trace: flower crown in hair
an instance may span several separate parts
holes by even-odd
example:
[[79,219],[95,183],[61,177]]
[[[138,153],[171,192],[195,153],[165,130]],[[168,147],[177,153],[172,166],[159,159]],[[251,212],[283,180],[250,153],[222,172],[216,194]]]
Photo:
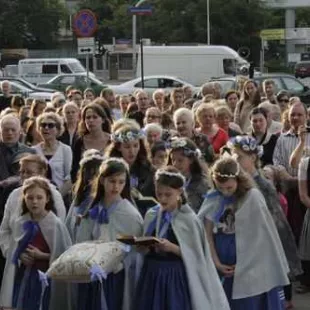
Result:
[[194,156],[198,158],[200,158],[202,155],[201,151],[198,149],[193,150],[188,147],[187,145],[187,141],[183,138],[179,138],[175,137],[175,138],[170,139],[170,141],[165,144],[167,149],[182,149],[185,156]]
[[182,180],[183,186],[184,186],[186,182],[186,178],[179,172],[170,172],[163,169],[160,169],[156,171],[155,175],[155,179],[156,181],[162,176],[176,177]]
[[248,136],[236,136],[228,141],[227,145],[230,147],[237,147],[239,148],[243,151],[247,153],[254,153],[260,158],[263,154],[263,146],[259,145],[256,139],[252,137]]
[[237,171],[235,173],[227,174],[223,174],[219,172],[213,171],[212,173],[217,176],[223,178],[234,178],[238,177],[238,176],[240,172],[240,166],[238,162],[236,162],[237,166]]
[[111,157],[106,159],[105,159],[102,164],[100,168],[100,173],[102,173],[102,170],[104,166],[112,163],[122,164],[129,173],[129,166],[128,164],[124,159],[115,157]]
[[144,138],[145,136],[144,132],[141,130],[130,130],[128,131],[115,133],[111,134],[111,140],[114,142],[120,142],[118,143],[129,142],[135,140]]

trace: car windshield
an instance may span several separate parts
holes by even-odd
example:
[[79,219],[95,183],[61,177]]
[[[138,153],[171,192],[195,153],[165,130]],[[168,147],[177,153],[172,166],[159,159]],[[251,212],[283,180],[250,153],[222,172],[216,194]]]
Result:
[[86,71],[85,69],[80,62],[71,62],[69,63],[68,64],[68,65],[71,69],[73,73],[81,73]]
[[301,62],[296,64],[296,68],[299,68],[297,69],[302,68],[309,68],[310,66],[310,62]]

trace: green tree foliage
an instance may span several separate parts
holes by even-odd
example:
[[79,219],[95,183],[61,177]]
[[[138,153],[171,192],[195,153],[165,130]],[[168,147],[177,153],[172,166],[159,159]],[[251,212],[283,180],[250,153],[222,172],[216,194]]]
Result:
[[[260,39],[259,34],[260,30],[267,28],[275,28],[279,27],[283,20],[284,12],[276,12],[265,8],[262,0],[210,0],[211,44],[217,44],[228,45],[235,49],[245,46],[250,47],[254,59],[259,59],[260,43]],[[207,0],[147,0],[144,4],[149,4],[153,6],[154,11],[152,16],[138,16],[138,39],[141,31],[144,38],[151,38],[152,41],[159,44],[192,43],[207,43]],[[119,0],[83,0],[80,4],[80,8],[88,8],[92,10],[97,14],[99,22],[99,28],[98,35],[102,37],[104,43],[111,43],[112,37],[119,38],[132,38],[132,31],[131,16],[128,12],[128,7],[138,2],[137,1]]]
[[62,1],[60,0],[33,0],[29,1],[21,0],[0,0],[1,13],[0,16],[0,48],[19,48],[23,47],[34,48],[47,48],[54,47],[57,39],[60,26],[66,15],[66,11]]

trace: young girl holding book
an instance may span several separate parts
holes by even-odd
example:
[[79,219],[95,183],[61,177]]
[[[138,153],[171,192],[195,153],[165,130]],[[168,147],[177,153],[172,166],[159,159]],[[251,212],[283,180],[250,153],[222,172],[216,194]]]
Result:
[[284,295],[282,287],[289,283],[287,275],[289,269],[281,243],[275,225],[266,205],[265,199],[258,189],[256,189],[252,180],[242,169],[239,164],[232,158],[225,158],[216,162],[212,168],[212,179],[214,183],[215,189],[208,193],[198,216],[204,221],[213,259],[222,280],[224,288],[232,310],[284,310]]
[[68,232],[62,221],[54,214],[55,208],[48,180],[37,176],[25,180],[23,185],[22,208],[22,215],[16,221],[13,234],[14,239],[8,252],[8,258],[6,264],[3,283],[0,296],[0,304],[3,306],[26,310],[53,309],[66,309],[69,307],[67,286],[53,283],[48,287],[44,294],[41,279],[43,273],[47,271],[49,265],[71,245],[71,240]]
[[92,184],[99,170],[101,164],[103,160],[103,156],[99,155],[101,154],[96,152],[89,153],[93,150],[89,150],[84,153],[83,158],[80,162],[80,168],[77,175],[77,180],[73,188],[73,196],[74,198],[69,210],[66,220],[66,225],[68,229],[71,236],[72,242],[75,243],[76,237],[76,229],[78,225],[81,220],[83,215],[90,204],[92,202],[91,189]]
[[[118,236],[123,235],[131,235],[140,236],[142,233],[143,221],[141,216],[132,203],[130,192],[130,181],[128,164],[122,159],[118,158],[110,158],[103,161],[99,169],[99,173],[94,181],[93,192],[93,200],[83,217],[80,224],[77,228],[76,242],[80,242],[92,240],[100,240],[104,242],[109,242],[116,241]],[[128,255],[123,262],[124,268],[117,273],[109,274],[106,280],[103,280],[103,286],[98,281],[87,284],[79,284],[78,293],[78,309],[83,310],[101,310],[102,304],[105,303],[108,310],[115,310],[128,309],[130,303],[131,291],[134,285],[130,280],[132,269],[132,255]],[[102,295],[102,288],[104,292]]]
[[157,237],[159,242],[149,248],[146,252],[136,292],[134,310],[156,310],[160,309],[181,310],[223,310],[229,309],[228,303],[215,270],[201,224],[192,209],[187,205],[183,190],[186,181],[184,176],[175,168],[170,166],[157,171],[155,177],[156,194],[159,205],[149,210],[146,214],[144,228],[145,235]]

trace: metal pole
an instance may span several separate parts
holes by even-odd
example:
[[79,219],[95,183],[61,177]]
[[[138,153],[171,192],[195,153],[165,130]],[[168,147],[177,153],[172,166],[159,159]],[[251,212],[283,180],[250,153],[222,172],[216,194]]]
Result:
[[135,13],[132,17],[132,51],[132,65],[134,76],[136,76],[136,49],[137,45],[136,43],[137,39],[136,24],[136,17]]
[[207,44],[209,45],[211,44],[210,31],[210,0],[207,0]]
[[89,53],[87,53],[86,56],[86,70],[87,74],[86,76],[87,80],[86,78],[87,84],[88,87],[89,85]]
[[262,75],[264,72],[264,44],[265,46],[264,41],[264,40],[265,39],[261,38],[261,48],[260,63],[260,71]]
[[144,88],[144,64],[143,47],[143,36],[142,31],[143,27],[142,22],[142,16],[140,16],[140,24],[139,22],[140,30],[140,55],[141,61],[140,59],[141,67],[141,84],[143,90]]
[[[136,51],[137,45],[136,43],[137,39],[137,35],[136,16],[137,15],[133,14],[132,19],[132,56],[132,65],[134,74],[136,74]],[[148,0],[139,0],[135,5],[135,7],[139,7],[142,4]]]

